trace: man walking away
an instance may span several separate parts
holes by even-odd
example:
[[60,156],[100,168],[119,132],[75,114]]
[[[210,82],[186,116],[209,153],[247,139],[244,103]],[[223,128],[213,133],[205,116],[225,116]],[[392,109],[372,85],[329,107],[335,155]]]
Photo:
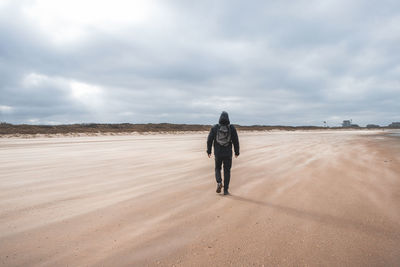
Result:
[[217,184],[217,188],[216,192],[220,193],[222,188],[221,169],[223,163],[224,175],[224,195],[228,195],[229,193],[230,172],[232,164],[232,145],[233,145],[236,159],[239,155],[239,140],[237,132],[234,126],[230,124],[229,116],[227,112],[223,111],[220,116],[219,123],[212,127],[208,136],[207,143],[207,152],[209,159],[211,156],[212,145],[214,144],[215,166],[215,175]]

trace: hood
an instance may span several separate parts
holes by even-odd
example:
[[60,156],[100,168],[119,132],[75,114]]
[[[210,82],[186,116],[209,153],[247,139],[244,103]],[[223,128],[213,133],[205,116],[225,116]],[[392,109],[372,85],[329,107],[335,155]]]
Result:
[[229,117],[227,112],[223,111],[220,116],[219,123],[219,124],[223,125],[227,125],[231,123],[230,122]]

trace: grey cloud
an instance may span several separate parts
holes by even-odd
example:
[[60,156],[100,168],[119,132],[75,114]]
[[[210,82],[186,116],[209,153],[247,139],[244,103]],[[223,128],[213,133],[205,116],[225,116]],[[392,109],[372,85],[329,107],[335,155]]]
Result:
[[[373,123],[386,124],[399,119],[400,101],[400,55],[396,52],[400,35],[396,22],[400,20],[400,5],[395,1],[376,2],[372,1],[314,1],[277,1],[273,2],[255,1],[250,4],[243,1],[203,1],[196,3],[185,1],[170,1],[168,7],[169,16],[152,25],[126,27],[121,31],[110,32],[102,29],[90,29],[83,40],[72,44],[55,45],[23,15],[22,8],[26,1],[16,1],[7,8],[0,9],[0,94],[0,105],[13,107],[13,111],[2,112],[0,119],[16,123],[29,122],[33,117],[42,122],[149,122],[214,123],[222,109],[228,110],[234,122],[245,124],[320,125],[325,120],[336,126],[343,119],[352,118],[354,122],[362,124]],[[73,81],[101,88],[100,104],[95,107],[71,97],[71,84]],[[22,86],[23,78],[32,73],[49,77],[48,82],[40,84],[34,90]]]

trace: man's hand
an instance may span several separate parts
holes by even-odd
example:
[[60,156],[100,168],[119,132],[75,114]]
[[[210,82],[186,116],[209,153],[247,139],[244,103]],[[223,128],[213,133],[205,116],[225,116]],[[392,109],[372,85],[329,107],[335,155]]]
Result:
[[211,154],[208,154],[208,157],[211,158]]
[[235,158],[238,158],[239,155],[235,155]]

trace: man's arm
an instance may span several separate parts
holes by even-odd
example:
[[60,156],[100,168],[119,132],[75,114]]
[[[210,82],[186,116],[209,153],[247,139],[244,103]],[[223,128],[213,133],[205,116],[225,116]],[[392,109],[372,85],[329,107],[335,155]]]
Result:
[[214,127],[212,127],[209,133],[207,140],[207,153],[209,157],[210,157],[212,149],[212,145],[214,140],[215,135],[214,131]]
[[239,140],[237,132],[234,126],[232,124],[232,141],[234,148],[235,155],[236,157],[239,156],[240,152]]

